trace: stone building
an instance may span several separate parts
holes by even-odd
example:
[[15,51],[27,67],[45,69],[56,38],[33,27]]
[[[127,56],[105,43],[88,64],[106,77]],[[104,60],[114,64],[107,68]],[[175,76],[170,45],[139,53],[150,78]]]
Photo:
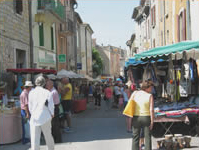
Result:
[[27,0],[17,0],[11,1],[1,0],[0,3],[0,71],[3,72],[8,68],[29,68],[30,66],[30,44],[29,19],[29,1]]

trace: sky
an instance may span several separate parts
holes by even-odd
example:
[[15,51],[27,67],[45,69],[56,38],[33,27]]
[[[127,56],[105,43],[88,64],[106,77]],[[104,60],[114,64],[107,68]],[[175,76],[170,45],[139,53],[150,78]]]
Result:
[[138,6],[139,4],[139,0],[77,0],[78,6],[76,10],[79,14],[84,22],[89,23],[94,32],[93,36],[92,37],[97,39],[97,44],[102,45],[102,44],[105,46],[109,44],[113,46],[120,47],[124,49],[128,49],[126,45],[126,41],[130,39],[131,36],[134,32],[134,23],[133,19],[131,19],[134,7]]

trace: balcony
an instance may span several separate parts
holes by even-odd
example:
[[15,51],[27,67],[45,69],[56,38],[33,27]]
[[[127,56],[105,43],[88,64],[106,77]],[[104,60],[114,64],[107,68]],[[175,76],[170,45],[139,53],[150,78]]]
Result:
[[74,32],[74,22],[73,24],[72,20],[68,19],[66,21],[66,25],[62,28],[60,28],[60,34],[65,35],[72,35]]
[[140,2],[140,6],[139,6],[135,8],[134,7],[134,11],[132,17],[132,18],[136,20],[134,21],[138,21],[137,22],[144,18],[144,17],[148,17],[148,16],[150,12],[150,1],[148,0],[141,0]]
[[46,22],[50,21],[55,22],[64,22],[66,17],[66,14],[64,5],[58,0],[38,0],[38,4],[37,13],[35,17],[35,21],[38,22]]

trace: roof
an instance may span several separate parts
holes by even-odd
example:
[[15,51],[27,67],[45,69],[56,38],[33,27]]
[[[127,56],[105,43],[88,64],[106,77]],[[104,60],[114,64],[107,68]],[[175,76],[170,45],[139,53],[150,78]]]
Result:
[[18,69],[14,68],[16,69],[7,69],[7,72],[17,73],[28,74],[37,74],[41,73],[48,74],[55,74],[58,72],[56,70],[48,69],[50,70],[46,69],[35,69],[31,68],[25,69]]
[[184,41],[182,42],[181,42],[174,44],[166,46],[163,46],[151,49],[147,51],[143,52],[139,54],[136,54],[135,57],[136,60],[156,60],[160,58],[163,58],[168,57],[169,54],[172,54],[181,53],[185,51],[188,51],[193,49],[195,50],[199,50],[199,41]]

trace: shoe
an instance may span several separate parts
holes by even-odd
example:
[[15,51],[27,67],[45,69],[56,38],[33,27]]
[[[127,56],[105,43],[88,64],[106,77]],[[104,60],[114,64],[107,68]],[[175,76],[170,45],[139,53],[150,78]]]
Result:
[[74,131],[71,129],[72,128],[67,127],[62,130],[66,133],[70,133]]
[[26,138],[25,138],[22,143],[24,145],[30,143],[30,139]]
[[141,146],[141,150],[144,150],[145,149],[145,145],[143,143]]
[[128,130],[127,133],[132,133],[132,131],[130,130]]

